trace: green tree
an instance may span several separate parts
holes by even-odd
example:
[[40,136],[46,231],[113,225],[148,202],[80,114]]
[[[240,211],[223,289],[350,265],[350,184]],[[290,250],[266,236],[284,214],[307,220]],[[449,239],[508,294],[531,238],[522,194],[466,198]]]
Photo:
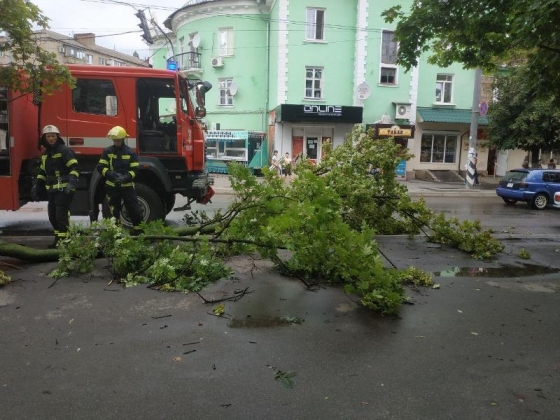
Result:
[[409,70],[417,64],[420,54],[429,53],[428,62],[444,67],[454,62],[464,63],[465,68],[482,68],[488,71],[492,71],[502,64],[516,61],[520,55],[526,61],[528,74],[530,74],[539,94],[547,94],[550,90],[558,91],[560,87],[560,30],[557,24],[560,19],[560,3],[555,0],[491,0],[469,1],[435,0],[414,0],[410,10],[405,10],[400,5],[385,10],[382,15],[388,23],[397,22],[395,35],[399,43],[398,60],[400,65]]
[[531,73],[523,66],[515,69],[508,75],[497,76],[495,85],[497,94],[497,101],[489,109],[488,144],[499,149],[521,149],[533,152],[533,156],[538,156],[538,149],[548,150],[560,148],[560,112],[557,106],[557,95],[552,91],[547,95],[537,95],[537,86],[533,83]]
[[3,85],[24,93],[34,92],[40,97],[47,95],[57,89],[63,84],[72,84],[72,79],[68,70],[65,66],[59,64],[54,53],[49,52],[40,47],[35,40],[33,30],[34,24],[44,29],[48,28],[48,18],[42,14],[41,10],[31,2],[23,0],[0,0],[0,32],[5,33],[5,42],[0,43],[0,52],[8,52],[12,59],[10,63],[0,67],[0,79]]

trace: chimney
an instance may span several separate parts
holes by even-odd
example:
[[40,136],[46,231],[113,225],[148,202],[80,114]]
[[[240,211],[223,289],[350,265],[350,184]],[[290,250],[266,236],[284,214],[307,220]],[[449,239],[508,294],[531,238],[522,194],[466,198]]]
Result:
[[82,33],[80,34],[74,34],[74,40],[88,47],[92,47],[96,45],[95,42],[95,34],[93,33]]

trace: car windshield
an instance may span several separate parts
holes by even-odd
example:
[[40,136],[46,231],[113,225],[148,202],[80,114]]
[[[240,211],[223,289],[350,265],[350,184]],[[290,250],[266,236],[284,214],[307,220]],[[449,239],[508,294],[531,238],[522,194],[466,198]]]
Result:
[[502,180],[515,182],[516,181],[524,181],[526,178],[528,173],[527,172],[517,171],[510,171],[509,173],[508,171]]

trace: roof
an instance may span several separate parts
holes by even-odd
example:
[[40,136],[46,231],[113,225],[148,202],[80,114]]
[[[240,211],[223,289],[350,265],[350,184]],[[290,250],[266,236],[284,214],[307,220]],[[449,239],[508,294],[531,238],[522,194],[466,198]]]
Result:
[[[420,116],[420,122],[448,123],[461,124],[470,124],[472,112],[471,109],[440,108],[425,107],[418,107],[417,111]],[[488,118],[485,116],[478,116],[478,126],[484,126],[488,125]]]
[[43,36],[64,45],[72,46],[78,49],[93,51],[99,54],[114,58],[141,66],[147,67],[148,65],[145,60],[126,54],[97,45],[98,44],[88,45],[84,44],[71,37],[49,30],[41,30],[34,32],[36,35]]

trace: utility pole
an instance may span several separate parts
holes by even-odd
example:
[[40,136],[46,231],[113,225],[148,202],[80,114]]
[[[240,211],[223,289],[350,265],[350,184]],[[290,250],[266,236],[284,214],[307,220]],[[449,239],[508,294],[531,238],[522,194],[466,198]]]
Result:
[[467,162],[466,184],[467,188],[473,188],[475,180],[475,173],[477,170],[476,166],[477,156],[476,146],[477,142],[478,122],[479,109],[481,92],[482,69],[478,68],[475,71],[472,107],[469,142],[469,148]]

